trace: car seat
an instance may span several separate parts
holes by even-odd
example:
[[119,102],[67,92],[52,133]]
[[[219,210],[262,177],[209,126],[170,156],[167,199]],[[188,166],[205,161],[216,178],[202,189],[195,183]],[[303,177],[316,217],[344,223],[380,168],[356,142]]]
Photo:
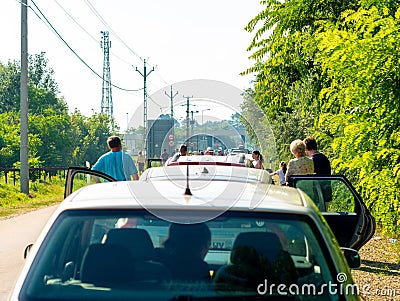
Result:
[[230,264],[224,266],[219,269],[214,279],[217,287],[224,290],[239,289],[256,291],[257,287],[266,281],[270,284],[274,283],[275,285],[284,284],[289,285],[297,282],[297,272],[289,253],[284,250],[278,237],[275,233],[267,232],[242,232],[235,238],[230,257]]
[[105,244],[110,245],[118,245],[126,247],[129,251],[135,264],[134,280],[139,281],[161,281],[171,278],[168,269],[161,263],[153,261],[154,257],[154,246],[149,234],[145,229],[135,228],[123,228],[121,229],[112,229],[108,231],[105,241]]
[[87,249],[83,257],[80,273],[81,273],[81,281],[85,283],[90,283],[96,286],[107,287],[120,287],[132,285],[132,275],[134,271],[134,267],[133,260],[129,251],[126,247],[116,245],[92,244]]

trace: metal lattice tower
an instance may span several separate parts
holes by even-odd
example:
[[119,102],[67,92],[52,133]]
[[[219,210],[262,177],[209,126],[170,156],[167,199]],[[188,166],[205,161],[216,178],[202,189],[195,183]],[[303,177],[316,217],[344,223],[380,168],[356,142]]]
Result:
[[102,35],[102,40],[100,43],[103,50],[104,55],[103,64],[103,73],[102,90],[101,113],[106,114],[108,117],[113,118],[113,104],[112,100],[111,79],[110,67],[109,52],[109,48],[111,48],[111,41],[109,41],[109,31],[101,31]]

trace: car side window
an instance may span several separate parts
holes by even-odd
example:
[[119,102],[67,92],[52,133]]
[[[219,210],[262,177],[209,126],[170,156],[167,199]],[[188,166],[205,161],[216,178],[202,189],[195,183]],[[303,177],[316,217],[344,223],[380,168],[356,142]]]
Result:
[[332,180],[330,182],[332,189],[332,200],[326,203],[326,212],[344,212],[351,213],[355,212],[355,203],[354,196],[348,188],[345,183],[339,180]]
[[356,202],[353,194],[345,183],[339,179],[328,180],[320,179],[316,179],[312,180],[308,179],[299,179],[296,183],[296,187],[304,191],[314,202],[318,208],[322,212],[330,212],[353,213],[355,212],[355,204]]

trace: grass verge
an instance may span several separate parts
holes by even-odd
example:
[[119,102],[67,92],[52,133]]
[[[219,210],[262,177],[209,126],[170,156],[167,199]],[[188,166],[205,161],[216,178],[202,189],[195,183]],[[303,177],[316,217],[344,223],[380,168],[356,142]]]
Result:
[[19,185],[15,186],[11,184],[0,183],[0,218],[3,218],[17,215],[29,211],[34,210],[58,203],[63,200],[64,188],[64,184],[65,180],[56,180],[49,182],[42,181],[30,182],[29,187],[29,195],[19,192]]

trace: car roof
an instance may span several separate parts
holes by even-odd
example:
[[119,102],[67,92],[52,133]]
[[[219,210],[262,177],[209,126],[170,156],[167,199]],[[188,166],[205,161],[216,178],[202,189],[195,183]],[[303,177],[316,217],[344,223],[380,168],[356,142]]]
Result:
[[312,201],[298,189],[263,183],[250,183],[227,181],[193,181],[190,190],[193,195],[185,195],[186,181],[180,180],[176,181],[171,180],[167,181],[128,181],[101,183],[86,186],[74,192],[63,201],[59,210],[72,209],[138,209],[147,208],[173,210],[184,210],[199,209],[223,211],[230,210],[250,210],[309,214],[314,211]]
[[244,159],[239,156],[225,156],[203,155],[191,155],[189,156],[180,156],[177,161],[168,160],[167,164],[168,166],[185,165],[212,165],[229,166],[233,166],[244,167]]
[[[189,177],[191,180],[226,181],[234,181],[264,183],[273,183],[270,174],[264,170],[252,168],[247,168],[243,166],[231,165],[207,164],[214,162],[223,162],[221,161],[216,161],[208,160],[206,161],[184,161],[179,164],[165,167],[158,167],[150,168],[144,171],[140,178],[141,181],[156,180],[186,180],[186,164],[182,163],[186,162],[190,165],[189,172]],[[200,164],[190,164],[193,162],[197,162]],[[205,164],[201,163],[205,162]]]

